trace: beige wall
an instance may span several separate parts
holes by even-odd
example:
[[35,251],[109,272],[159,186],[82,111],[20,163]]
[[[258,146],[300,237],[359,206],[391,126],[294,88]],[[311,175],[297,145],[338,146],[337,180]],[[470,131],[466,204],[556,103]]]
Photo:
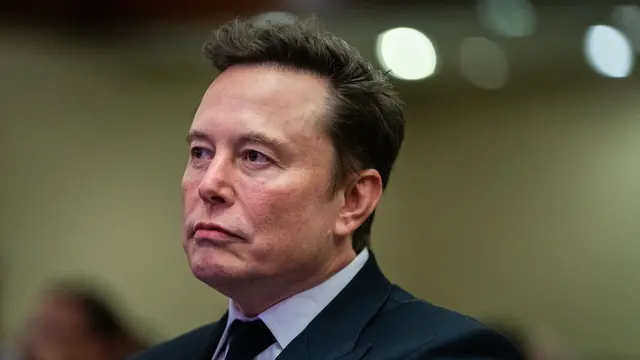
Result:
[[[640,232],[640,104],[636,93],[612,89],[583,95],[567,93],[522,96],[505,93],[492,98],[452,99],[424,108],[412,103],[407,140],[375,225],[374,249],[385,271],[394,280],[425,299],[474,315],[508,314],[531,325],[542,324],[552,328],[580,347],[639,354],[640,273],[636,262]],[[226,301],[191,277],[179,244],[180,204],[178,186],[187,150],[183,140],[192,111],[208,81],[206,73],[170,76],[112,62],[108,57],[31,54],[13,49],[15,56],[2,60],[10,81],[0,84],[2,185],[1,245],[3,288],[1,303],[5,329],[13,333],[18,330],[40,285],[49,278],[81,273],[103,279],[123,298],[123,307],[159,340],[217,318]]]

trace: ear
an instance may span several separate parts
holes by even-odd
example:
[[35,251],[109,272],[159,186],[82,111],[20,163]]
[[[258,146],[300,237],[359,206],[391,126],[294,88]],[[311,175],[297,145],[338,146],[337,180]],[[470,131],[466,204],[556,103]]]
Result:
[[334,230],[334,234],[339,237],[348,236],[352,234],[373,212],[378,204],[382,194],[382,180],[380,175],[377,170],[371,169],[367,169],[357,174],[357,177],[345,187],[343,195],[344,201],[339,213]]

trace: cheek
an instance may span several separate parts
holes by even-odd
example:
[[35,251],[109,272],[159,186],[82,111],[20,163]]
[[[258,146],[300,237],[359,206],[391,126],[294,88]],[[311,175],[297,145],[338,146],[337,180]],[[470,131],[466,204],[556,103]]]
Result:
[[191,212],[198,201],[199,197],[198,191],[199,181],[187,171],[183,177],[181,184],[183,207],[185,215]]
[[301,182],[291,186],[283,187],[254,186],[248,191],[252,194],[245,197],[245,213],[250,220],[257,234],[261,234],[269,244],[263,244],[266,246],[281,247],[300,242],[302,238],[306,239],[321,234],[309,234],[319,232],[324,223],[322,208],[326,203],[326,198],[319,193],[313,184]]
[[245,213],[256,228],[263,230],[270,228],[276,228],[280,223],[285,222],[288,215],[287,209],[291,211],[290,196],[286,196],[286,193],[278,190],[265,187],[256,186],[251,188],[245,192],[245,196],[241,196],[247,200],[243,201],[245,208]]

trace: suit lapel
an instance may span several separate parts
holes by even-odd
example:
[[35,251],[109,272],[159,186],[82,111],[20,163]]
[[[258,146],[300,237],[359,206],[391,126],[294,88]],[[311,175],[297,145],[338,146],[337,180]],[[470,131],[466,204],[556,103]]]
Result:
[[354,278],[322,312],[309,324],[305,330],[288,345],[276,360],[357,360],[364,356],[371,345],[359,344],[358,348],[354,350],[355,346],[360,334],[367,324],[385,303],[391,291],[391,284],[380,270],[372,252],[370,252],[370,257],[364,266]]
[[198,360],[212,360],[215,351],[227,325],[228,313],[225,313],[222,318],[218,321],[216,325],[213,329],[208,339],[201,352],[201,354],[198,358]]

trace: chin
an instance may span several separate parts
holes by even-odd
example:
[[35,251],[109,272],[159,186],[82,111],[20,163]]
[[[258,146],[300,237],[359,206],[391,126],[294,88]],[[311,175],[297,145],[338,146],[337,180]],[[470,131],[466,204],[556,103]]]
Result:
[[199,280],[211,286],[214,286],[219,283],[224,281],[224,278],[228,280],[233,278],[232,274],[222,267],[218,266],[213,266],[202,264],[190,264],[192,274]]
[[212,287],[217,288],[222,285],[237,279],[242,278],[244,264],[238,259],[231,254],[217,249],[207,248],[201,249],[191,249],[188,252],[189,265],[193,274],[196,278]]

